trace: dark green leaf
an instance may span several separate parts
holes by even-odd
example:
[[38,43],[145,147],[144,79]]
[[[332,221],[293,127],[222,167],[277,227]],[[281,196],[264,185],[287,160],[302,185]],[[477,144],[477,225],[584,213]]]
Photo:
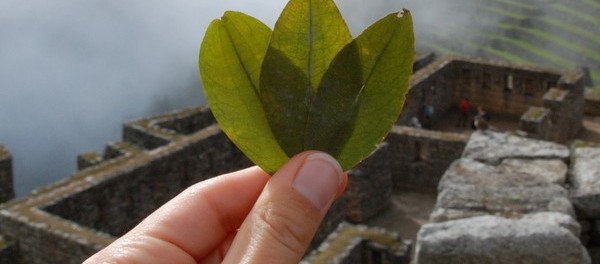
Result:
[[304,136],[309,110],[320,82],[329,65],[337,53],[352,39],[348,29],[339,11],[332,0],[291,0],[283,11],[275,26],[262,69],[261,82],[261,98],[271,127],[275,136],[287,154],[291,156],[304,150]]

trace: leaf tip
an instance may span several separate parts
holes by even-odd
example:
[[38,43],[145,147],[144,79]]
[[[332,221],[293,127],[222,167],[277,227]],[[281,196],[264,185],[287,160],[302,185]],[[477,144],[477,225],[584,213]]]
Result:
[[410,11],[408,9],[404,9],[404,7],[402,10],[397,13],[397,17],[400,18],[401,18],[406,14],[410,14]]

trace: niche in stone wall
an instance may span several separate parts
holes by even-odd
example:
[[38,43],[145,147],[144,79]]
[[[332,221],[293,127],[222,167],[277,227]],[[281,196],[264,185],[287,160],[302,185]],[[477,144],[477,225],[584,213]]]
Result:
[[523,94],[527,97],[533,97],[535,94],[535,89],[533,79],[529,78],[526,78],[523,87]]
[[429,159],[429,148],[427,143],[426,142],[418,141],[414,141],[413,149],[414,149],[413,157],[413,161],[416,162],[425,161]]
[[471,80],[472,80],[471,76],[471,72],[470,69],[464,68],[461,69],[460,77],[460,81],[461,85],[468,89],[471,85]]
[[484,72],[482,78],[482,83],[481,88],[484,90],[489,90],[491,87],[491,82],[492,84],[491,78],[491,74],[488,72]]
[[503,88],[504,93],[512,93],[512,92],[514,88],[514,76],[511,74],[506,74],[504,79],[504,90]]

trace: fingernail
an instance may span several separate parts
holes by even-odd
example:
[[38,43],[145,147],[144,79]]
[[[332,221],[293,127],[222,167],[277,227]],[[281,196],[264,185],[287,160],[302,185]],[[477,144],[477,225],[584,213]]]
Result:
[[319,209],[325,209],[333,199],[343,179],[342,169],[337,161],[329,155],[324,153],[314,153],[307,157],[299,170],[293,183],[293,187]]

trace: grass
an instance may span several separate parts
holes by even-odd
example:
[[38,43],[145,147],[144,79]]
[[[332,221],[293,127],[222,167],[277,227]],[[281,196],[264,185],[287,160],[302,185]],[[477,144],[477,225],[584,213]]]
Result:
[[564,39],[557,36],[538,29],[521,27],[513,25],[505,24],[500,24],[501,28],[506,29],[512,29],[521,31],[538,37],[562,47],[570,50],[574,52],[579,53],[591,59],[600,63],[600,50],[593,50],[586,48],[580,46],[574,43]]
[[510,38],[503,35],[496,34],[485,31],[472,29],[473,30],[466,29],[453,25],[446,25],[446,26],[454,27],[454,31],[455,30],[490,40],[494,40],[504,42],[525,50],[550,64],[556,65],[560,67],[567,68],[573,68],[577,65],[571,61],[567,59],[557,55],[545,49],[539,47],[533,44],[526,41]]
[[102,157],[96,152],[88,152],[80,155],[87,160],[94,162],[101,161],[102,159]]
[[588,4],[591,8],[600,9],[600,1],[588,0],[583,0],[584,3]]
[[591,88],[586,88],[585,93],[585,97],[591,99],[600,101],[600,85],[599,87]]
[[556,10],[566,14],[570,17],[578,19],[596,26],[600,26],[600,24],[598,18],[578,11],[563,5],[559,3],[555,3],[551,5],[551,7]]
[[545,97],[552,100],[556,100],[559,99],[564,98],[566,92],[558,89],[551,89],[546,95]]
[[527,17],[526,15],[513,13],[497,7],[493,7],[487,6],[483,4],[478,4],[479,8],[483,9],[496,14],[515,19],[520,20],[526,19]]
[[491,39],[496,40],[502,41],[508,43],[525,50],[530,53],[552,64],[557,65],[564,68],[572,68],[576,67],[576,64],[569,60],[547,50],[539,47],[529,42],[522,40],[515,39],[499,35],[487,33],[488,32],[478,32],[479,35],[487,37]]
[[[436,28],[428,28],[429,33],[425,34],[430,39],[426,40],[419,38],[420,43],[425,47],[437,52],[445,54],[466,54],[478,56],[488,56],[518,64],[540,64],[552,67],[573,69],[582,63],[589,66],[591,76],[595,83],[600,83],[600,68],[596,67],[600,62],[600,49],[593,48],[600,44],[600,34],[595,30],[587,30],[551,16],[539,14],[533,15],[520,13],[536,9],[538,5],[547,4],[533,1],[501,0],[487,0],[521,8],[521,11],[512,12],[502,8],[503,5],[489,6],[479,4],[478,9],[484,12],[501,16],[510,20],[515,19],[519,20],[533,18],[543,23],[543,27],[550,30],[516,25],[517,21],[512,23],[508,22],[495,25],[481,20],[481,24],[491,24],[487,29],[477,30],[468,25],[453,24],[451,20]],[[553,4],[552,8],[567,16],[582,16],[577,10],[569,6],[558,4]],[[524,38],[515,38],[500,33],[508,30],[514,30],[523,34]],[[584,0],[591,8],[600,8],[600,1],[590,0]],[[584,14],[586,22],[598,23],[600,19]],[[489,45],[490,41],[501,44],[503,49]],[[571,38],[563,37],[558,33],[553,32],[566,32]],[[461,37],[456,37],[448,32],[458,32]],[[571,55],[567,56],[556,52],[561,50]],[[528,40],[526,36],[529,36],[535,40]],[[487,20],[493,21],[494,17]],[[540,45],[536,43],[545,42]],[[586,60],[581,61],[584,56]],[[486,16],[481,17],[485,20]]]
[[600,35],[594,33],[584,29],[582,29],[576,26],[560,21],[556,21],[555,19],[548,17],[539,17],[540,20],[551,25],[552,26],[556,27],[558,29],[567,31],[586,39],[587,39],[600,45]]
[[499,2],[510,5],[525,9],[533,10],[538,9],[534,6],[520,1],[510,0],[492,0],[498,2]]
[[117,142],[115,145],[118,149],[125,153],[129,153],[133,155],[140,153],[143,150],[137,146],[132,144],[128,142],[120,141],[121,142]]
[[528,111],[526,112],[525,117],[530,120],[534,121],[538,121],[546,112],[545,108],[539,107],[530,107]]

